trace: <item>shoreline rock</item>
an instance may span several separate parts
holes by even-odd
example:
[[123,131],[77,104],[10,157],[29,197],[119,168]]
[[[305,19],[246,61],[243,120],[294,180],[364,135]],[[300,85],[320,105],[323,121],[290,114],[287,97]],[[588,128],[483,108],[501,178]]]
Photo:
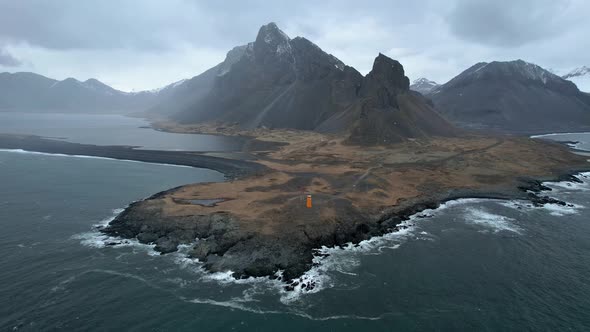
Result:
[[[406,201],[399,205],[391,208],[380,216],[375,216],[368,212],[361,212],[362,215],[355,215],[332,230],[328,229],[318,230],[313,234],[303,231],[307,239],[302,239],[295,236],[258,234],[241,229],[238,220],[229,213],[215,213],[210,215],[177,217],[172,218],[160,215],[157,209],[142,205],[143,201],[133,203],[114,219],[102,232],[111,236],[126,238],[136,238],[142,243],[156,243],[155,249],[163,254],[173,251],[172,246],[180,244],[194,245],[188,256],[199,260],[208,272],[234,271],[234,278],[263,277],[274,278],[278,270],[283,270],[282,279],[286,284],[286,289],[291,289],[299,277],[312,268],[315,251],[323,246],[330,247],[344,246],[350,243],[354,244],[401,229],[400,224],[416,214],[428,209],[435,209],[446,202],[464,198],[478,198],[510,200],[514,199],[530,201],[535,207],[550,203],[566,206],[565,202],[539,194],[550,189],[542,183],[557,181],[581,181],[574,176],[589,169],[575,169],[556,176],[540,179],[521,179],[518,186],[501,191],[469,190],[454,190]],[[314,288],[311,284],[304,288]],[[159,193],[153,196],[160,196],[165,194]],[[185,228],[191,224],[194,228]]]

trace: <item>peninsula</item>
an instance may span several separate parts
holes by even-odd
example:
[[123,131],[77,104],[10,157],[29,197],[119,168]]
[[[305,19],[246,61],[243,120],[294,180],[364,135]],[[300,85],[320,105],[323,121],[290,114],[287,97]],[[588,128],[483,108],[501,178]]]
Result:
[[[265,171],[229,182],[191,184],[157,194],[145,200],[133,203],[103,230],[107,234],[128,238],[136,238],[143,243],[156,243],[156,249],[163,253],[176,251],[179,244],[189,244],[193,246],[188,256],[199,259],[209,271],[233,271],[234,277],[273,276],[280,270],[285,281],[295,279],[311,268],[314,250],[326,246],[339,246],[349,242],[356,243],[397,229],[402,221],[422,210],[435,207],[450,199],[473,197],[529,200],[538,205],[549,203],[565,204],[537,194],[543,187],[540,181],[572,179],[571,174],[590,169],[586,158],[572,153],[563,145],[528,138],[471,136],[407,141],[387,146],[362,146],[348,145],[343,137],[291,130],[257,130],[249,133],[261,140],[279,141],[288,144],[270,151],[255,151],[256,163],[264,166]],[[312,194],[312,208],[306,207],[306,194]]]

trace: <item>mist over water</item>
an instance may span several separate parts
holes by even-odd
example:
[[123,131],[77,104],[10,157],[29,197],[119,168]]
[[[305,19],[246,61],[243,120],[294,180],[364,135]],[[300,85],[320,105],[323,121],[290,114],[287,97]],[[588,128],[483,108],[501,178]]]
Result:
[[220,173],[208,170],[111,160],[46,155],[0,151],[0,250],[0,294],[9,305],[0,307],[0,330],[34,331],[43,330],[116,330],[122,328],[138,331],[158,329],[179,331],[250,330],[273,330],[296,331],[311,329],[354,331],[365,330],[587,330],[590,326],[590,285],[587,277],[590,273],[590,174],[579,175],[584,183],[552,183],[548,195],[569,202],[567,206],[549,205],[539,209],[524,201],[510,201],[467,199],[449,202],[438,209],[420,213],[407,222],[404,230],[343,248],[322,248],[330,256],[316,258],[317,266],[304,276],[319,286],[311,292],[285,292],[280,282],[262,278],[235,281],[226,273],[206,274],[199,262],[185,258],[186,246],[175,254],[159,255],[148,245],[103,236],[97,230],[129,203],[174,186],[194,182],[224,180]]

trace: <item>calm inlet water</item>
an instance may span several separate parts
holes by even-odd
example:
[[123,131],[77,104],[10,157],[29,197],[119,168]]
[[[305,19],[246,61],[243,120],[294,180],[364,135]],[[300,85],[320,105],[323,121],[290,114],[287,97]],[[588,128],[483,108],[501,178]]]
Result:
[[104,224],[130,202],[171,187],[189,182],[222,180],[221,174],[206,170],[131,162],[0,151],[0,249],[3,254],[0,258],[0,330],[35,331],[55,330],[212,331],[298,331],[305,330],[360,331],[368,330],[401,331],[442,330],[537,331],[590,330],[590,175],[580,175],[584,183],[554,183],[550,195],[566,201],[571,205],[534,208],[525,203],[488,200],[463,200],[451,202],[434,211],[427,211],[411,219],[406,230],[342,249],[325,249],[331,256],[317,260],[320,264],[305,276],[320,285],[310,293],[283,291],[280,283],[265,279],[233,280],[226,274],[205,274],[197,262],[186,259],[182,253],[160,256],[149,246],[130,241],[114,246],[105,246],[110,241],[95,230],[96,225]]
[[140,148],[160,150],[213,151],[226,151],[239,150],[243,143],[240,139],[218,136],[207,135],[177,134],[158,131],[148,128],[149,122],[143,119],[116,115],[75,114],[31,113],[20,113],[0,112],[0,133],[10,133],[35,135],[65,140],[71,142],[101,145],[121,145],[136,146]]
[[566,142],[573,142],[569,144],[573,148],[581,150],[590,151],[590,133],[561,133],[557,134],[539,135],[532,137],[535,137],[552,140]]

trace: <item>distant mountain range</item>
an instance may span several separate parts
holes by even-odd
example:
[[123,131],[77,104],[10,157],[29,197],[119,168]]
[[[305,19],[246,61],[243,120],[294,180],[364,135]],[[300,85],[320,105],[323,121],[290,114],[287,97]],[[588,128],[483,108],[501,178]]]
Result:
[[575,84],[556,75],[538,66],[521,60],[506,62],[477,63],[448,82],[433,89],[428,94],[441,114],[454,123],[462,127],[516,133],[542,133],[562,131],[590,130],[590,96],[580,91]]
[[0,110],[55,112],[106,113],[140,113],[152,118],[168,118],[183,123],[215,123],[249,129],[258,127],[303,129],[325,132],[346,132],[350,142],[369,144],[400,141],[409,138],[454,135],[457,131],[454,126],[514,133],[541,133],[563,131],[590,130],[590,95],[579,90],[590,77],[590,69],[581,67],[561,77],[536,65],[522,61],[477,63],[442,86],[423,77],[410,83],[401,64],[381,54],[375,60],[372,71],[365,76],[303,37],[290,38],[273,23],[261,27],[255,41],[229,50],[223,62],[192,78],[176,82],[159,89],[130,93],[119,91],[95,79],[81,81],[71,78],[60,81],[31,73],[0,73]]
[[0,110],[31,111],[84,112],[131,112],[145,109],[156,98],[157,94],[144,92],[140,93],[127,93],[114,89],[95,79],[90,79],[83,82],[70,78],[60,81],[48,78],[37,74],[25,72],[17,73],[0,73]]

